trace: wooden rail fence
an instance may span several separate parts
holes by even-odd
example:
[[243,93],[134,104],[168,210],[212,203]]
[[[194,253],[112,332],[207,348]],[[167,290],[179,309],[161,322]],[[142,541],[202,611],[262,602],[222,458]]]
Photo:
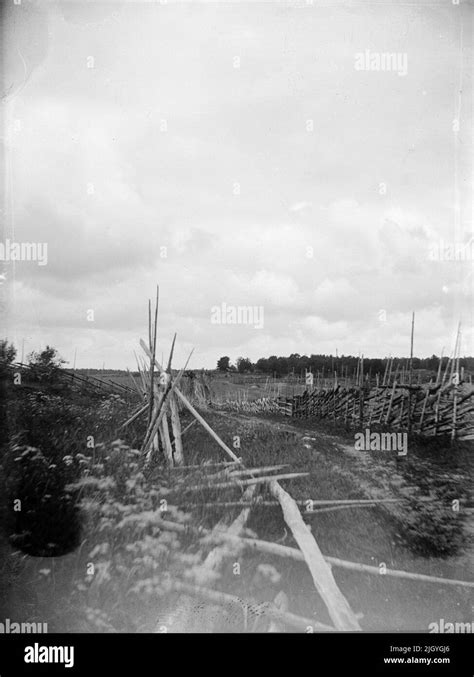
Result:
[[324,390],[307,390],[301,395],[278,398],[278,409],[281,414],[296,418],[312,418],[333,420],[344,424],[349,427],[384,426],[393,429],[410,429],[414,433],[425,436],[448,435],[459,440],[474,440],[474,389],[464,384],[454,384],[431,386],[411,386],[394,382],[391,386],[346,388],[339,386]]

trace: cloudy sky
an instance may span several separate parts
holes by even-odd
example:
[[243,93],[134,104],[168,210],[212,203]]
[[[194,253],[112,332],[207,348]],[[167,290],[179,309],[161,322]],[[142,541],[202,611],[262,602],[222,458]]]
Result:
[[[213,367],[220,355],[257,357],[297,353],[408,355],[411,312],[416,311],[415,354],[423,356],[451,350],[458,319],[463,319],[463,354],[473,354],[471,261],[450,260],[443,247],[468,242],[472,235],[472,81],[472,5],[447,2],[192,2],[22,2],[3,5],[3,110],[2,161],[5,168],[3,241],[48,243],[47,266],[34,261],[0,262],[5,333],[26,351],[52,343],[71,362],[77,349],[77,367],[132,367],[134,349],[147,332],[147,301],[160,283],[159,351],[167,353],[174,330],[178,333],[177,367],[194,346],[191,367]],[[213,306],[264,308],[264,325],[211,323]],[[396,54],[398,61],[380,61],[384,53]],[[365,67],[355,67],[361,53]]]

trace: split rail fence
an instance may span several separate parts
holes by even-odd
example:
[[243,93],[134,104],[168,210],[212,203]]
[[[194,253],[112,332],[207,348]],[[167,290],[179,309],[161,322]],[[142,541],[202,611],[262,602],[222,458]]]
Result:
[[332,389],[307,391],[302,395],[278,399],[279,413],[296,418],[310,418],[334,420],[350,427],[385,426],[391,429],[402,429],[424,436],[448,435],[459,440],[474,440],[474,388],[460,384],[439,385],[431,387],[400,385],[394,381],[393,385],[367,389],[363,388],[346,388],[338,386]]

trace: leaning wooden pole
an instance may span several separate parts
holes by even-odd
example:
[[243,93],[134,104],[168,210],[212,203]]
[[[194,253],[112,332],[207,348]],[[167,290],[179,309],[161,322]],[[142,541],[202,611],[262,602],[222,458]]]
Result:
[[152,320],[151,303],[151,299],[149,299],[148,302],[148,328],[149,346],[151,351],[152,349],[152,345],[153,341],[152,336]]
[[388,408],[385,419],[385,426],[389,423],[391,411],[397,385],[396,377],[393,382],[391,395]]
[[382,384],[384,386],[386,385],[386,381],[388,372],[388,369],[390,361],[390,354],[389,356],[386,363],[384,373]]
[[414,334],[414,330],[415,314],[413,311],[412,315],[411,334],[410,350],[409,373],[409,383],[408,406],[408,434],[412,433],[411,432],[411,418],[412,410],[411,412],[412,396],[412,389],[413,361],[413,352]]
[[303,519],[297,505],[293,499],[280,485],[276,480],[269,483],[271,492],[281,505],[284,518],[303,554],[305,560],[310,570],[315,586],[325,603],[331,618],[337,630],[355,631],[361,629],[357,619],[346,599],[339,589],[331,571],[321,552],[317,543]]
[[170,415],[174,441],[174,457],[175,465],[182,466],[184,463],[181,426],[177,401],[174,393],[172,393],[169,399]]
[[456,438],[457,424],[457,407],[458,397],[459,381],[460,377],[459,372],[459,359],[461,339],[461,323],[459,323],[453,362],[455,365],[454,377],[452,381],[453,385],[453,411],[452,420],[451,441],[454,442]]
[[461,324],[459,321],[458,326],[454,350],[453,359],[451,366],[450,379],[451,384],[453,382],[452,381],[456,364],[456,359],[460,334],[460,330]]
[[176,394],[178,397],[199,422],[215,440],[221,447],[232,459],[240,464],[242,462],[232,451],[221,439],[212,429],[203,418],[195,409],[187,399],[181,392],[177,387],[176,390]]
[[166,375],[167,385],[162,393],[160,401],[155,409],[154,417],[148,428],[142,447],[142,452],[145,453],[151,440],[157,432],[162,419],[165,413],[164,405],[166,404],[166,400],[173,392],[176,389],[182,375],[186,368],[193,351],[192,350],[184,367],[180,371],[173,382],[167,373]]
[[[423,429],[423,425],[425,414],[427,404],[429,395],[429,385],[426,390],[425,397],[423,403],[422,411],[421,413],[418,433],[422,434]],[[431,380],[430,383],[431,385]]]
[[173,453],[170,436],[167,416],[166,411],[166,403],[164,406],[164,413],[163,417],[159,426],[159,430],[160,438],[162,442],[163,449],[165,457],[168,467],[174,467],[173,457]]
[[[198,421],[229,456],[238,463],[241,464],[241,460],[234,453],[220,438],[212,429],[176,386],[175,391],[177,396]],[[149,355],[150,352],[143,340],[140,340],[140,344],[145,353]],[[161,373],[163,370],[162,368],[155,358],[155,364]]]
[[150,349],[151,353],[150,362],[150,388],[149,405],[150,403],[148,422],[150,423],[152,418],[154,406],[154,365],[156,352],[157,330],[158,307],[159,301],[159,287],[157,286],[154,320],[153,326],[151,319],[151,302],[149,302],[149,325]]
[[436,380],[436,387],[440,382],[441,372],[443,356],[444,352],[444,345],[441,352],[441,354],[440,361],[438,367],[437,375]]

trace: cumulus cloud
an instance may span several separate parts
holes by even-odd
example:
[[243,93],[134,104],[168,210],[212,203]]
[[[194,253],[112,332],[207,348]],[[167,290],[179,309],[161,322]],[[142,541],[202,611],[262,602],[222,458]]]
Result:
[[[459,316],[465,322],[464,349],[472,353],[471,311],[472,291],[467,280],[469,264],[429,260],[429,246],[441,238],[463,237],[466,197],[460,193],[461,220],[453,214],[452,90],[459,78],[458,37],[447,7],[424,7],[421,18],[408,7],[384,7],[369,14],[359,9],[233,4],[192,6],[154,3],[93,8],[87,3],[37,5],[24,0],[20,7],[12,4],[6,16],[6,79],[14,95],[7,98],[5,144],[8,198],[4,237],[48,243],[48,265],[42,268],[21,262],[1,267],[2,293],[9,302],[8,331],[17,343],[26,337],[31,347],[53,342],[68,359],[78,351],[78,366],[132,366],[131,349],[146,332],[147,300],[160,283],[160,338],[164,351],[176,329],[180,343],[176,358],[184,360],[191,345],[195,346],[194,366],[213,367],[220,354],[257,358],[263,355],[330,351],[360,352],[374,356],[407,351],[411,310],[417,310],[416,352],[429,355],[448,344]],[[377,35],[381,50],[408,52],[408,76],[354,71],[354,54],[372,43]],[[222,303],[264,307],[264,328],[211,324],[211,306]],[[15,54],[15,39],[28,63],[27,76]],[[95,311],[94,324],[85,320],[88,308]],[[460,184],[467,174],[460,157]]]

